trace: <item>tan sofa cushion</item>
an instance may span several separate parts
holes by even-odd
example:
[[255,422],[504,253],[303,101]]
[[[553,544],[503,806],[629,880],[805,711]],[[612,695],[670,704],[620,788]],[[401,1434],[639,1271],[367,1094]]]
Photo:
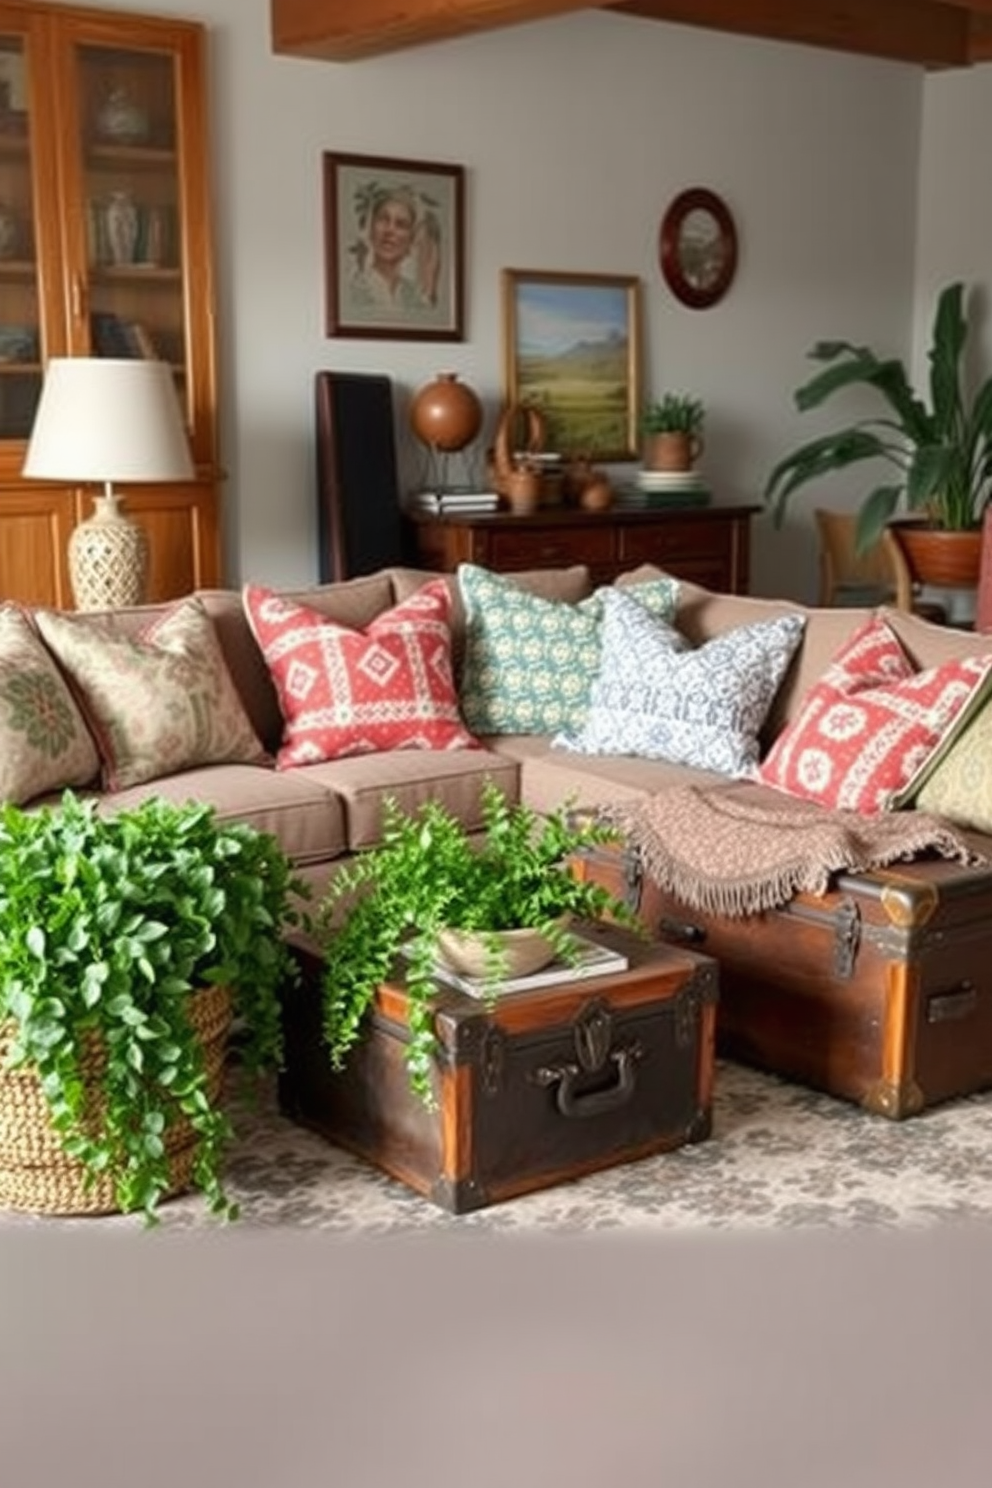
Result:
[[518,798],[519,768],[514,760],[483,750],[458,750],[443,753],[399,751],[358,756],[294,768],[288,775],[303,777],[325,789],[334,791],[343,803],[348,847],[351,851],[380,841],[383,797],[391,794],[405,812],[415,812],[426,800],[436,799],[472,832],[481,826],[480,795],[484,781],[491,778],[513,802]]
[[242,765],[225,765],[200,768],[102,796],[101,809],[114,810],[132,807],[151,795],[179,804],[190,800],[210,802],[221,820],[239,820],[275,836],[289,856],[296,862],[318,862],[347,852],[344,802],[331,790],[309,778],[304,770],[277,772],[272,768]]
[[912,660],[921,669],[938,666],[951,659],[988,654],[992,649],[992,634],[979,634],[929,622],[916,615],[884,606],[879,612],[896,634]]
[[547,813],[571,797],[577,807],[595,807],[647,798],[666,785],[703,781],[721,782],[726,777],[662,761],[639,759],[626,756],[579,756],[551,747],[550,738],[539,736],[502,735],[484,741],[496,752],[518,762],[520,769],[520,800],[540,813]]

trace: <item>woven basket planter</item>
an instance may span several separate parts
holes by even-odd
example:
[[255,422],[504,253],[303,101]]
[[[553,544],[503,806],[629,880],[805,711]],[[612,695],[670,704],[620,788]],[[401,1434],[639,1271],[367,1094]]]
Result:
[[[119,1212],[112,1177],[102,1174],[87,1184],[84,1165],[63,1153],[60,1137],[51,1124],[47,1102],[34,1069],[28,1065],[13,1071],[0,1068],[0,1207],[18,1211],[59,1215],[99,1215]],[[212,1104],[220,1097],[232,1007],[229,989],[212,987],[198,991],[190,1000],[190,1024],[203,1045],[207,1079],[207,1095]],[[188,1188],[195,1160],[198,1137],[186,1118],[181,1116],[167,1128],[163,1138],[169,1158],[171,1179],[165,1198],[173,1196]],[[104,1058],[97,1040],[82,1061],[83,1080],[99,1078]],[[6,1061],[13,1039],[13,1026],[0,1024],[0,1067]]]

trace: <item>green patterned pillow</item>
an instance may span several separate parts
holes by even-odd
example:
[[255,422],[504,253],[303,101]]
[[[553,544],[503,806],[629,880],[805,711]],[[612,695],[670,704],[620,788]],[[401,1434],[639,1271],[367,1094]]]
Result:
[[992,833],[992,704],[987,703],[951,745],[914,797],[913,804],[917,809],[946,817],[963,827]]
[[[585,718],[591,685],[597,675],[602,629],[602,589],[576,604],[548,600],[523,590],[511,579],[471,564],[461,564],[457,575],[465,612],[465,648],[460,693],[461,710],[470,729],[477,734],[548,734],[581,728]],[[678,581],[665,575],[657,580],[626,587],[625,591],[662,619],[672,620],[677,605]]]
[[138,637],[123,633],[112,616],[87,616],[39,610],[35,618],[43,637],[75,685],[99,745],[106,788],[118,790],[198,766],[225,763],[261,763],[268,758],[251,725],[227,667],[212,620],[199,599],[189,598],[171,607]]
[[22,611],[13,606],[0,607],[0,801],[19,806],[47,792],[94,783],[99,773],[99,759],[92,737],[60,671]]

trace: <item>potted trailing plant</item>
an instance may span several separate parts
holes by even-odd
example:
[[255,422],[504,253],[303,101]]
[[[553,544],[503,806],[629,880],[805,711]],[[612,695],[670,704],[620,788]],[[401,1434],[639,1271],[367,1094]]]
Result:
[[702,450],[702,432],[705,414],[702,400],[687,394],[667,393],[659,400],[646,404],[642,411],[640,422],[641,432],[645,436],[644,465],[647,469],[667,471],[689,470]]
[[234,1218],[219,1175],[230,1123],[218,1103],[224,1051],[232,1014],[241,1023],[242,1057],[249,1074],[279,1065],[282,1044],[279,990],[296,967],[280,932],[300,921],[305,893],[275,839],[242,823],[218,823],[212,806],[148,799],[135,808],[101,816],[95,804],[66,792],[59,805],[30,811],[7,805],[0,810],[0,1205],[56,1213],[142,1210],[151,1222],[161,1198],[191,1183],[203,1192],[212,1211]]
[[596,919],[608,916],[633,929],[642,928],[634,912],[600,885],[576,878],[567,865],[569,857],[591,846],[618,842],[617,830],[563,806],[543,819],[522,804],[510,803],[496,783],[487,780],[481,796],[483,830],[480,842],[439,802],[429,800],[417,813],[406,814],[392,797],[385,800],[381,841],[335,875],[317,911],[317,921],[325,959],[323,979],[323,1029],[333,1069],[342,1069],[348,1052],[362,1036],[364,1019],[378,987],[389,977],[402,950],[409,1034],[405,1057],[412,1090],[429,1106],[433,1106],[432,1068],[435,1049],[432,1003],[436,990],[434,973],[446,936],[451,932],[477,932],[483,951],[483,993],[491,1001],[512,955],[503,932],[536,931],[547,941],[546,956],[575,961],[580,946],[568,925],[569,917]]
[[964,286],[957,282],[947,285],[938,296],[929,351],[929,403],[913,390],[905,367],[897,357],[882,358],[869,348],[842,341],[817,342],[808,355],[825,366],[795,392],[795,403],[801,411],[817,408],[842,389],[867,389],[884,405],[879,415],[861,419],[808,442],[778,462],[768,478],[764,495],[780,525],[792,494],[808,483],[866,460],[885,462],[891,471],[889,478],[871,489],[860,506],[857,528],[857,551],[870,550],[903,505],[917,520],[893,527],[901,546],[913,543],[908,555],[913,576],[930,583],[963,582],[955,564],[951,580],[934,574],[918,551],[918,540],[935,532],[967,535],[963,544],[974,552],[973,582],[977,582],[981,524],[992,486],[992,376],[970,391],[964,367],[969,328],[964,312]]

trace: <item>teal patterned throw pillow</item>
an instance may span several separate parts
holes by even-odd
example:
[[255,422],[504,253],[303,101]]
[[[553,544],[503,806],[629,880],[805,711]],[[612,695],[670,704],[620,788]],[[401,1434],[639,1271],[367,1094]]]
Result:
[[[468,727],[478,734],[548,734],[581,728],[585,718],[590,690],[599,668],[604,589],[575,604],[546,599],[526,591],[511,579],[474,565],[461,564],[457,575],[465,612],[465,648],[460,693],[461,709]],[[675,614],[679,581],[667,576],[624,589],[653,614],[669,621]]]

